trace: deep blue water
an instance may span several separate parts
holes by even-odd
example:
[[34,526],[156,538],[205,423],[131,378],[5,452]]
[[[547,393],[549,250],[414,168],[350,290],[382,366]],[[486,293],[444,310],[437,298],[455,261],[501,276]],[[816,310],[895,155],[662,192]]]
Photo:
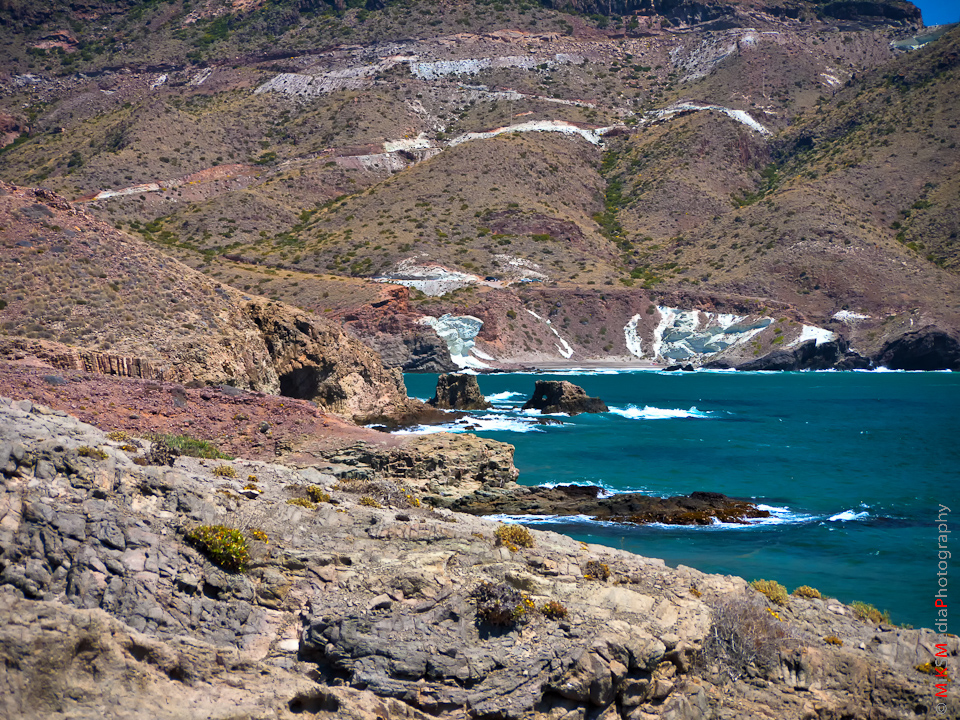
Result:
[[[497,374],[478,377],[481,389],[496,409],[471,415],[476,434],[514,444],[520,484],[591,483],[615,491],[638,491],[661,497],[703,490],[752,499],[776,509],[772,520],[756,525],[683,528],[603,525],[584,519],[538,523],[538,527],[563,532],[579,540],[600,543],[710,572],[776,580],[787,586],[810,585],[847,603],[859,599],[890,611],[894,622],[931,627],[936,579],[936,517],[941,503],[951,508],[960,552],[960,373],[684,373],[636,372],[613,374]],[[536,425],[539,414],[521,414],[518,408],[532,392],[536,379],[569,379],[605,401],[611,413],[560,418],[562,425]],[[433,394],[437,375],[405,375],[409,395],[425,399]]]

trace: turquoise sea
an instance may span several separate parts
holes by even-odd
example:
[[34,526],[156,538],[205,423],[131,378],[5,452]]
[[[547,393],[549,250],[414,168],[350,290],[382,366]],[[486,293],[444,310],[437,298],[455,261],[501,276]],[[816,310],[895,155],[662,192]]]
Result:
[[[637,491],[663,497],[703,490],[753,499],[773,511],[773,518],[748,526],[720,525],[701,527],[631,526],[596,523],[587,518],[518,521],[571,536],[710,572],[776,580],[791,589],[806,584],[845,602],[861,600],[890,611],[894,622],[931,627],[937,568],[937,515],[941,504],[951,508],[960,552],[960,374],[881,372],[756,373],[576,372],[556,374],[495,374],[478,376],[480,388],[495,407],[442,428],[470,432],[514,444],[520,484],[597,484],[611,492]],[[532,392],[536,379],[567,379],[604,400],[612,411],[599,415],[553,416],[563,424],[538,425],[539,413],[522,413],[519,408]],[[437,375],[405,375],[409,395],[426,400],[433,395]]]

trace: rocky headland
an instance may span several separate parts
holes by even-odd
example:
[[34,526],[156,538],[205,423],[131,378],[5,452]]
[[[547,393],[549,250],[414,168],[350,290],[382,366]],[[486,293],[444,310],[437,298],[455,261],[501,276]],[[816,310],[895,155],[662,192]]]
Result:
[[[711,575],[568,538],[428,506],[423,499],[444,485],[464,493],[510,485],[516,474],[507,454],[491,463],[494,446],[479,447],[452,463],[450,451],[461,439],[432,435],[430,448],[359,445],[355,435],[309,461],[294,448],[276,461],[265,452],[206,459],[183,455],[159,461],[146,432],[123,429],[123,420],[140,421],[149,411],[113,410],[92,396],[85,408],[110,433],[33,400],[0,400],[0,654],[0,714],[6,717],[319,718],[645,719],[650,718],[933,718],[936,699],[931,665],[942,642],[951,676],[957,671],[958,639],[858,617],[855,609],[832,599],[758,592],[740,578]],[[183,419],[223,391],[205,390],[210,400],[188,394]],[[3,393],[37,371],[9,370]],[[274,413],[300,418],[302,405],[283,400]],[[58,386],[38,375],[39,384],[57,391],[83,384],[79,375]],[[270,403],[259,397],[242,408],[259,419]],[[944,701],[949,717],[960,712],[953,694]],[[177,422],[177,404],[170,399],[167,422]],[[135,381],[113,380],[131,394]]]

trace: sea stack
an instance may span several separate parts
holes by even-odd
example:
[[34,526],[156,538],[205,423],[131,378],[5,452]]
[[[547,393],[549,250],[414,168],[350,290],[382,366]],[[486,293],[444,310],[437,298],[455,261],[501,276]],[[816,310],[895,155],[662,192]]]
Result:
[[540,410],[542,414],[563,413],[574,415],[582,413],[595,413],[608,412],[608,406],[599,398],[587,396],[584,389],[567,381],[537,381],[533,395],[523,406],[522,410],[533,409]]
[[486,400],[479,387],[476,377],[472,375],[462,374],[441,374],[438,378],[435,396],[427,402],[436,408],[445,409],[468,410],[481,410],[490,408],[491,404]]

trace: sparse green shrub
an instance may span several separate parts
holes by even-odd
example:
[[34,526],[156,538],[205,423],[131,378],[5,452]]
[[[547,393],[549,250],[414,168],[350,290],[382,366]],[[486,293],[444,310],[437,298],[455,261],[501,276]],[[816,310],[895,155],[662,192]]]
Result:
[[875,606],[859,601],[854,601],[851,606],[857,618],[877,624],[891,622],[889,611],[879,611]]
[[699,589],[694,586],[691,586],[689,591],[694,597],[698,598],[702,597],[702,593]]
[[331,496],[318,486],[312,485],[307,488],[306,492],[310,500],[315,503],[323,503],[330,502]]
[[363,506],[375,508],[382,508],[382,505],[375,499],[369,496],[362,496],[359,501],[359,504]]
[[477,603],[477,618],[492,625],[509,627],[518,624],[527,618],[527,613],[534,608],[534,603],[529,597],[509,585],[502,583],[495,584],[487,582],[483,582],[471,592],[471,596]]
[[567,608],[561,603],[555,600],[551,600],[544,603],[539,609],[544,616],[554,620],[560,620],[566,618],[568,614]]
[[293,498],[287,500],[285,504],[302,507],[309,509],[315,509],[316,507],[315,503],[308,499],[304,498]]
[[584,577],[588,579],[594,579],[602,581],[608,580],[611,574],[608,565],[598,560],[589,560],[586,564],[583,570]]
[[213,475],[220,477],[232,478],[236,478],[237,476],[236,470],[232,467],[227,465],[220,465],[213,469]]
[[117,430],[111,432],[107,434],[108,439],[113,441],[120,442],[125,442],[130,440],[128,433],[122,430]]
[[520,547],[532,548],[534,544],[533,538],[529,531],[524,526],[513,524],[501,524],[494,532],[497,544],[505,546],[514,553]]
[[792,594],[795,596],[817,599],[821,599],[822,597],[821,593],[813,587],[804,585],[805,586],[800,586],[795,589]]
[[823,638],[825,643],[839,647],[843,645],[843,641],[838,637],[834,635],[830,635]]
[[241,531],[221,525],[215,526],[198,526],[188,531],[185,538],[214,563],[228,572],[244,572],[249,564],[249,550],[246,539]]
[[156,443],[160,442],[164,443],[181,455],[191,457],[210,459],[234,460],[234,458],[222,452],[212,443],[186,435],[158,434],[151,438],[152,442]]
[[767,597],[772,603],[782,606],[788,605],[788,594],[786,588],[776,581],[761,580],[753,580],[750,584],[753,588]]
[[77,452],[80,457],[89,457],[95,459],[103,460],[108,457],[107,453],[100,449],[87,446],[81,446],[77,448]]

